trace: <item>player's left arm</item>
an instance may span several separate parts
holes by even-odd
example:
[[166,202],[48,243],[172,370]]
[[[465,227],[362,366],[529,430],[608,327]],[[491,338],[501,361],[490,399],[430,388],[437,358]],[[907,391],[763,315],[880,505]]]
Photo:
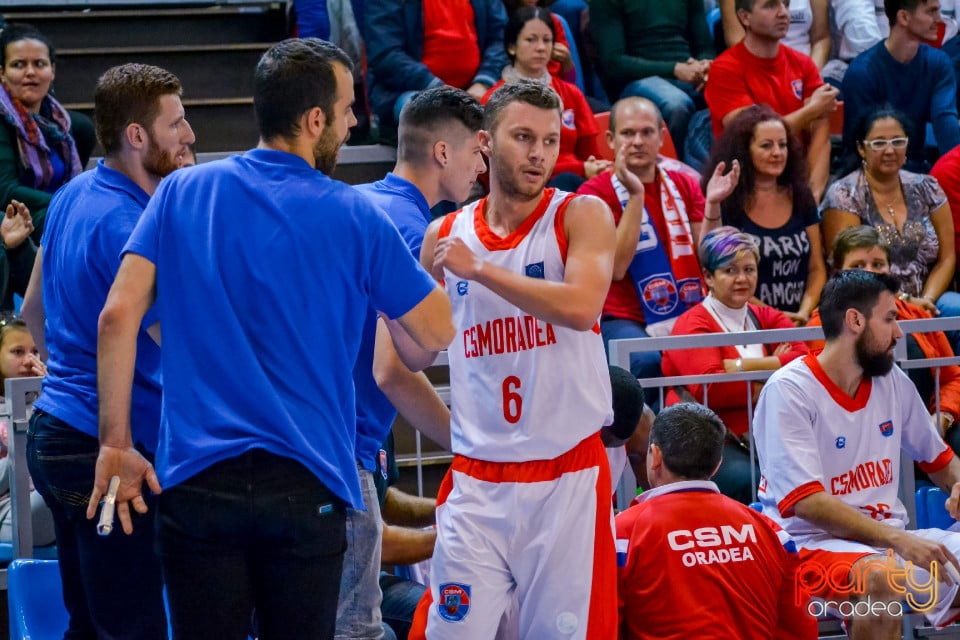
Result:
[[25,322],[34,340],[39,352],[41,360],[46,362],[49,356],[45,343],[45,312],[43,303],[42,284],[42,266],[43,246],[37,248],[33,269],[24,295],[24,299],[21,308],[21,316]]
[[438,266],[445,267],[459,277],[476,281],[522,310],[547,322],[581,331],[589,330],[597,322],[612,279],[616,234],[612,216],[604,202],[592,196],[580,196],[569,202],[564,217],[564,230],[568,244],[563,283],[526,276],[481,260],[458,238],[443,238],[437,241],[434,256],[434,273]]

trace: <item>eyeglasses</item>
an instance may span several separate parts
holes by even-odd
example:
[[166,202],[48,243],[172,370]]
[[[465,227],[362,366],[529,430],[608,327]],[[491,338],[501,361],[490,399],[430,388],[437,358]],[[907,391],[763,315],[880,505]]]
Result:
[[875,151],[880,151],[885,149],[889,144],[895,149],[903,149],[907,147],[909,141],[909,137],[897,137],[899,138],[885,139],[864,140],[862,145]]

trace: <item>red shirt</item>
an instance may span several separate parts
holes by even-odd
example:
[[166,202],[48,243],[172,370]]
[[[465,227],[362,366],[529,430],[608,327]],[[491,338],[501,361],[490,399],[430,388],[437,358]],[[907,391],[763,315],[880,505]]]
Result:
[[946,195],[950,206],[954,224],[955,250],[960,248],[960,145],[942,156],[933,166],[930,173],[936,179]]
[[[612,282],[602,312],[603,318],[620,318],[646,324],[635,285],[628,273],[624,278]],[[705,200],[697,180],[685,173],[667,169],[666,173],[675,183],[686,208],[688,221],[692,224],[702,222]],[[619,225],[623,211],[610,180],[610,171],[606,171],[585,182],[578,190],[578,194],[587,194],[596,196],[606,202],[614,216],[615,223]],[[658,181],[652,184],[644,184],[645,192],[644,204],[661,240],[667,242],[669,236],[661,205],[660,185]]]
[[[593,114],[583,94],[577,86],[551,75],[551,86],[558,94],[562,103],[560,150],[557,162],[551,177],[564,172],[569,172],[580,176],[584,175],[584,162],[592,155],[599,159],[601,157],[597,142],[598,132]],[[502,79],[487,91],[480,102],[485,105],[494,91],[505,83]]]
[[[719,347],[704,347],[685,349],[675,349],[663,352],[661,367],[664,376],[688,376],[724,373],[723,360],[741,357],[736,347],[730,345]],[[731,432],[738,436],[745,434],[750,426],[747,409],[748,396],[747,389],[748,382],[739,381],[708,384],[706,404],[717,413]],[[670,335],[688,335],[722,333],[723,329],[703,305],[700,304],[688,310],[678,318]],[[794,328],[793,324],[787,316],[773,307],[760,307],[750,304],[750,309],[756,317],[759,330]],[[790,350],[778,356],[782,366],[810,352],[805,342],[790,342]],[[687,390],[699,403],[704,401],[704,385],[686,385]],[[671,388],[667,394],[666,406],[675,404],[681,400],[678,394]],[[763,345],[764,356],[772,355],[776,345]],[[752,398],[755,403],[758,398],[758,393],[754,391]]]
[[802,107],[805,99],[824,83],[817,67],[811,58],[784,45],[780,45],[775,58],[760,58],[749,52],[742,41],[717,57],[711,65],[705,95],[710,112],[714,135],[719,136],[723,130],[722,118],[737,109],[757,104],[767,104],[780,115],[787,115]]
[[469,88],[480,66],[481,58],[475,23],[475,15],[470,0],[423,0],[424,20],[424,45],[422,62],[430,71],[447,85],[463,89]]
[[664,485],[643,494],[638,503],[616,516],[620,640],[661,640],[738,638],[748,640],[816,639],[817,619],[807,613],[804,604],[796,604],[794,588],[798,557],[783,547],[789,538],[775,523],[746,506],[720,494],[713,482],[689,481]]

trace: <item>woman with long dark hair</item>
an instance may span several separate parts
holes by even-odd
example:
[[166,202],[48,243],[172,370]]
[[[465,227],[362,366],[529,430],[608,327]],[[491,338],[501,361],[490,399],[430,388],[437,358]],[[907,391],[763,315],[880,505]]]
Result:
[[726,128],[714,145],[710,160],[704,169],[702,187],[707,192],[708,179],[722,162],[729,167],[738,159],[740,166],[740,178],[728,197],[718,203],[708,198],[701,235],[720,225],[732,226],[757,238],[760,253],[756,303],[783,311],[798,327],[804,325],[817,305],[826,276],[816,202],[809,186],[805,160],[801,146],[782,117],[765,104],[745,108]]

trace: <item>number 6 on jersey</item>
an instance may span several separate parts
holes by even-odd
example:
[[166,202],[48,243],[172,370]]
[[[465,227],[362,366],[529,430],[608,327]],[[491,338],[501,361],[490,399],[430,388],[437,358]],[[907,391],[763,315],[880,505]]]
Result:
[[511,424],[515,424],[520,420],[522,411],[522,397],[518,392],[521,386],[521,380],[515,376],[509,376],[502,382],[503,406],[503,414],[506,421]]

